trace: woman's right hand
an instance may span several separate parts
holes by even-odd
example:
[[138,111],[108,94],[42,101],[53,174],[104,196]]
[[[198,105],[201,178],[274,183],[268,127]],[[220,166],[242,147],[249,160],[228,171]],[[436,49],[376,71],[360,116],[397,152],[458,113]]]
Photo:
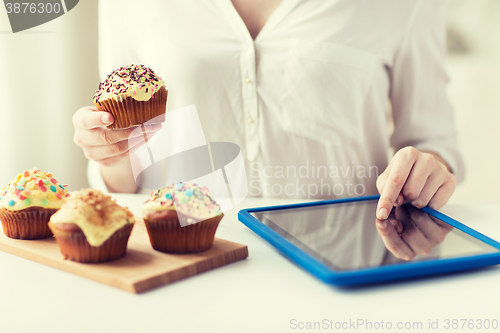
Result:
[[133,127],[126,129],[109,129],[105,127],[114,122],[113,116],[107,112],[98,111],[92,106],[87,106],[79,109],[73,117],[73,122],[75,129],[74,142],[83,149],[85,155],[88,159],[93,160],[106,167],[110,167],[115,166],[123,162],[128,155],[140,147],[147,141],[143,133],[146,132],[148,138],[155,132],[162,128],[160,124],[144,125],[144,129],[136,133],[135,132],[133,137],[129,137],[137,127]]

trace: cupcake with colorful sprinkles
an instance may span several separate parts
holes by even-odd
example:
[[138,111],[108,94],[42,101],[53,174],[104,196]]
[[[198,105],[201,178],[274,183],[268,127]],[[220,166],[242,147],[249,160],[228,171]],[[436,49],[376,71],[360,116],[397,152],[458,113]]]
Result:
[[155,74],[153,70],[143,65],[128,65],[130,66],[121,67],[110,73],[104,81],[100,83],[99,88],[93,98],[97,110],[111,113],[114,118],[114,123],[108,126],[108,128],[117,129],[122,129],[143,124],[146,122],[155,118],[156,122],[163,122],[166,109],[166,105],[168,92],[165,87],[165,83],[160,77]]
[[50,218],[49,226],[55,237],[64,258],[79,262],[101,262],[114,260],[123,257],[126,253],[127,244],[135,221],[133,214],[125,207],[121,207],[109,196],[95,189],[85,189],[75,193],[66,202],[59,211]]
[[67,185],[62,185],[54,178],[50,172],[43,172],[36,168],[21,173],[0,191],[0,219],[5,235],[11,238],[20,239],[39,239],[52,237],[52,233],[48,226],[49,219],[63,204],[69,195],[66,189]]
[[192,182],[180,183],[152,192],[148,201],[143,204],[142,213],[152,246],[156,250],[169,253],[194,253],[207,250],[212,246],[216,230],[223,216],[220,208],[206,187],[201,187]]

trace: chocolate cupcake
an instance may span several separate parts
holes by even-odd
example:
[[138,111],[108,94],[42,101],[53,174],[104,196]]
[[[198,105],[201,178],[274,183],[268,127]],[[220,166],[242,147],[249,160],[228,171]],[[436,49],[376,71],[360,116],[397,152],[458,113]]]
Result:
[[169,253],[194,253],[207,250],[212,246],[216,230],[224,215],[206,187],[200,187],[191,182],[186,182],[153,191],[150,198],[142,207],[142,213],[152,246],[156,250]]
[[59,246],[64,258],[79,262],[102,262],[117,259],[125,255],[128,241],[135,220],[133,214],[126,208],[119,206],[111,197],[93,189],[86,189],[78,192],[67,200],[60,210],[51,217],[49,224]]
[[155,118],[160,122],[164,122],[168,92],[165,88],[165,82],[149,68],[142,65],[128,65],[130,66],[121,67],[110,73],[104,81],[100,83],[99,88],[94,96],[93,100],[97,110],[112,113],[115,122],[107,127],[114,129],[122,129],[143,124]]
[[52,233],[48,226],[49,219],[63,204],[69,195],[66,189],[66,185],[62,185],[53,177],[51,173],[42,172],[35,167],[20,174],[5,187],[0,192],[0,219],[4,232],[7,237],[18,239],[39,239],[52,237]]

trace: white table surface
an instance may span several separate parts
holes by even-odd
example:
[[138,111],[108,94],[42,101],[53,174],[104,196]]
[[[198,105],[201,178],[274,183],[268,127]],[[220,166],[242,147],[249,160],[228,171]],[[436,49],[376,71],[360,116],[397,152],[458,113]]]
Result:
[[[296,266],[237,220],[237,213],[240,208],[299,202],[289,200],[248,198],[238,208],[227,212],[215,236],[248,245],[250,255],[247,259],[137,295],[96,282],[0,251],[0,333],[27,332],[250,332],[337,331],[333,329],[295,329],[293,324],[329,321],[341,323],[360,320],[371,321],[373,330],[362,325],[341,331],[372,332],[393,331],[397,324],[410,325],[414,322],[423,322],[421,332],[428,331],[429,320],[438,321],[439,329],[432,332],[475,332],[468,329],[444,329],[446,320],[461,319],[500,319],[500,268],[496,267],[470,272],[360,288],[344,289],[325,284]],[[441,211],[500,241],[500,206],[463,206],[447,205]],[[128,206],[137,215],[147,195],[116,195],[119,203]],[[382,321],[385,328],[390,321],[393,330],[375,329]],[[500,327],[496,330],[476,330],[481,331],[500,331]],[[417,331],[403,328],[399,331]]]

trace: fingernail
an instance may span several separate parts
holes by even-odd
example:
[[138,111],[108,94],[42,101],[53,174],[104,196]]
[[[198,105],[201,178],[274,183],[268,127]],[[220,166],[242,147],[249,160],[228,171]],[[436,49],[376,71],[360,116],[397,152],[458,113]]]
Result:
[[395,206],[399,206],[401,202],[401,197],[398,197],[397,202],[396,200]]
[[377,225],[380,227],[378,228],[385,229],[387,228],[387,221],[379,221],[381,222],[377,222]]
[[378,218],[382,220],[383,220],[387,219],[388,215],[388,212],[386,208],[381,208],[380,210],[379,208],[378,214]]
[[102,124],[103,123],[107,125],[112,123],[111,115],[107,114],[106,114],[101,117]]

